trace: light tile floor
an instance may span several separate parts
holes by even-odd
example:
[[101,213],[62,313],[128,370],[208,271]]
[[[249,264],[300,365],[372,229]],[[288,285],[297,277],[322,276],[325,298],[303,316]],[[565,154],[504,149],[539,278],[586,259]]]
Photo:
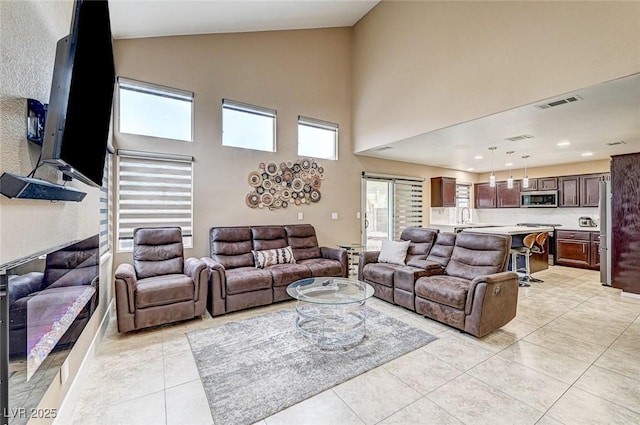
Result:
[[[598,272],[556,266],[535,275],[546,282],[520,289],[517,317],[503,328],[481,339],[476,338],[377,299],[372,299],[367,305],[438,336],[437,340],[419,349],[265,419],[260,425],[291,424],[540,424],[640,424],[640,300],[620,296],[620,290],[600,286]],[[211,425],[213,421],[185,333],[294,306],[293,301],[212,318],[208,316],[191,321],[123,335],[118,334],[113,319],[99,349],[73,414],[73,425],[106,424],[154,424]]]

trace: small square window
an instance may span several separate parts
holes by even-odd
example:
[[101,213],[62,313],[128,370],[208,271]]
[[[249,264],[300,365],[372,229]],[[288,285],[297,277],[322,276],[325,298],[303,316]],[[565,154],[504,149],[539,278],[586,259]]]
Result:
[[184,141],[193,141],[193,93],[185,91],[122,78],[118,78],[119,132],[147,136]]
[[276,111],[272,109],[242,103],[223,99],[222,106],[222,145],[226,146],[272,152],[276,152]]
[[338,124],[328,122],[306,117],[298,116],[298,155],[331,160],[337,160],[338,136]]

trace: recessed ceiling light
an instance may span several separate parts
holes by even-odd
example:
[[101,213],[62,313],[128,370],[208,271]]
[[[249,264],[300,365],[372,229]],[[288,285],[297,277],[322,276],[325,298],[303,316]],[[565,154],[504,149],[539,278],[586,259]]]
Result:
[[584,156],[593,156],[593,152],[585,152],[580,155]]
[[505,166],[511,166],[514,164],[511,162],[507,163],[505,163]]
[[467,171],[472,171],[475,169],[473,168],[467,168]]
[[557,146],[561,146],[561,147],[565,146],[569,146],[571,143],[568,141],[562,141],[557,143]]
[[474,158],[474,159],[479,160],[479,159],[483,159],[483,156],[481,155],[476,155]]

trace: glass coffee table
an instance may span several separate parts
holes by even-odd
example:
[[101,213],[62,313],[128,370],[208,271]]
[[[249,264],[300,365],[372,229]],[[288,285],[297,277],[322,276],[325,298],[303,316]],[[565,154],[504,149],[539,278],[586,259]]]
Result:
[[287,293],[297,301],[296,310],[298,315],[296,319],[296,327],[301,333],[324,349],[333,349],[346,348],[356,345],[364,338],[366,331],[366,316],[364,307],[366,300],[374,294],[374,289],[367,283],[353,279],[331,277],[302,279],[291,284],[287,287]]

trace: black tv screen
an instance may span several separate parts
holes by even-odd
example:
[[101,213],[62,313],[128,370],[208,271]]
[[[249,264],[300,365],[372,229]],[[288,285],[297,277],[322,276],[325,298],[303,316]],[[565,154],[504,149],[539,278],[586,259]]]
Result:
[[108,1],[76,0],[70,34],[58,41],[57,45],[52,84],[41,157],[42,162],[58,168],[64,173],[92,186],[101,186],[109,132],[115,77],[115,72]]

